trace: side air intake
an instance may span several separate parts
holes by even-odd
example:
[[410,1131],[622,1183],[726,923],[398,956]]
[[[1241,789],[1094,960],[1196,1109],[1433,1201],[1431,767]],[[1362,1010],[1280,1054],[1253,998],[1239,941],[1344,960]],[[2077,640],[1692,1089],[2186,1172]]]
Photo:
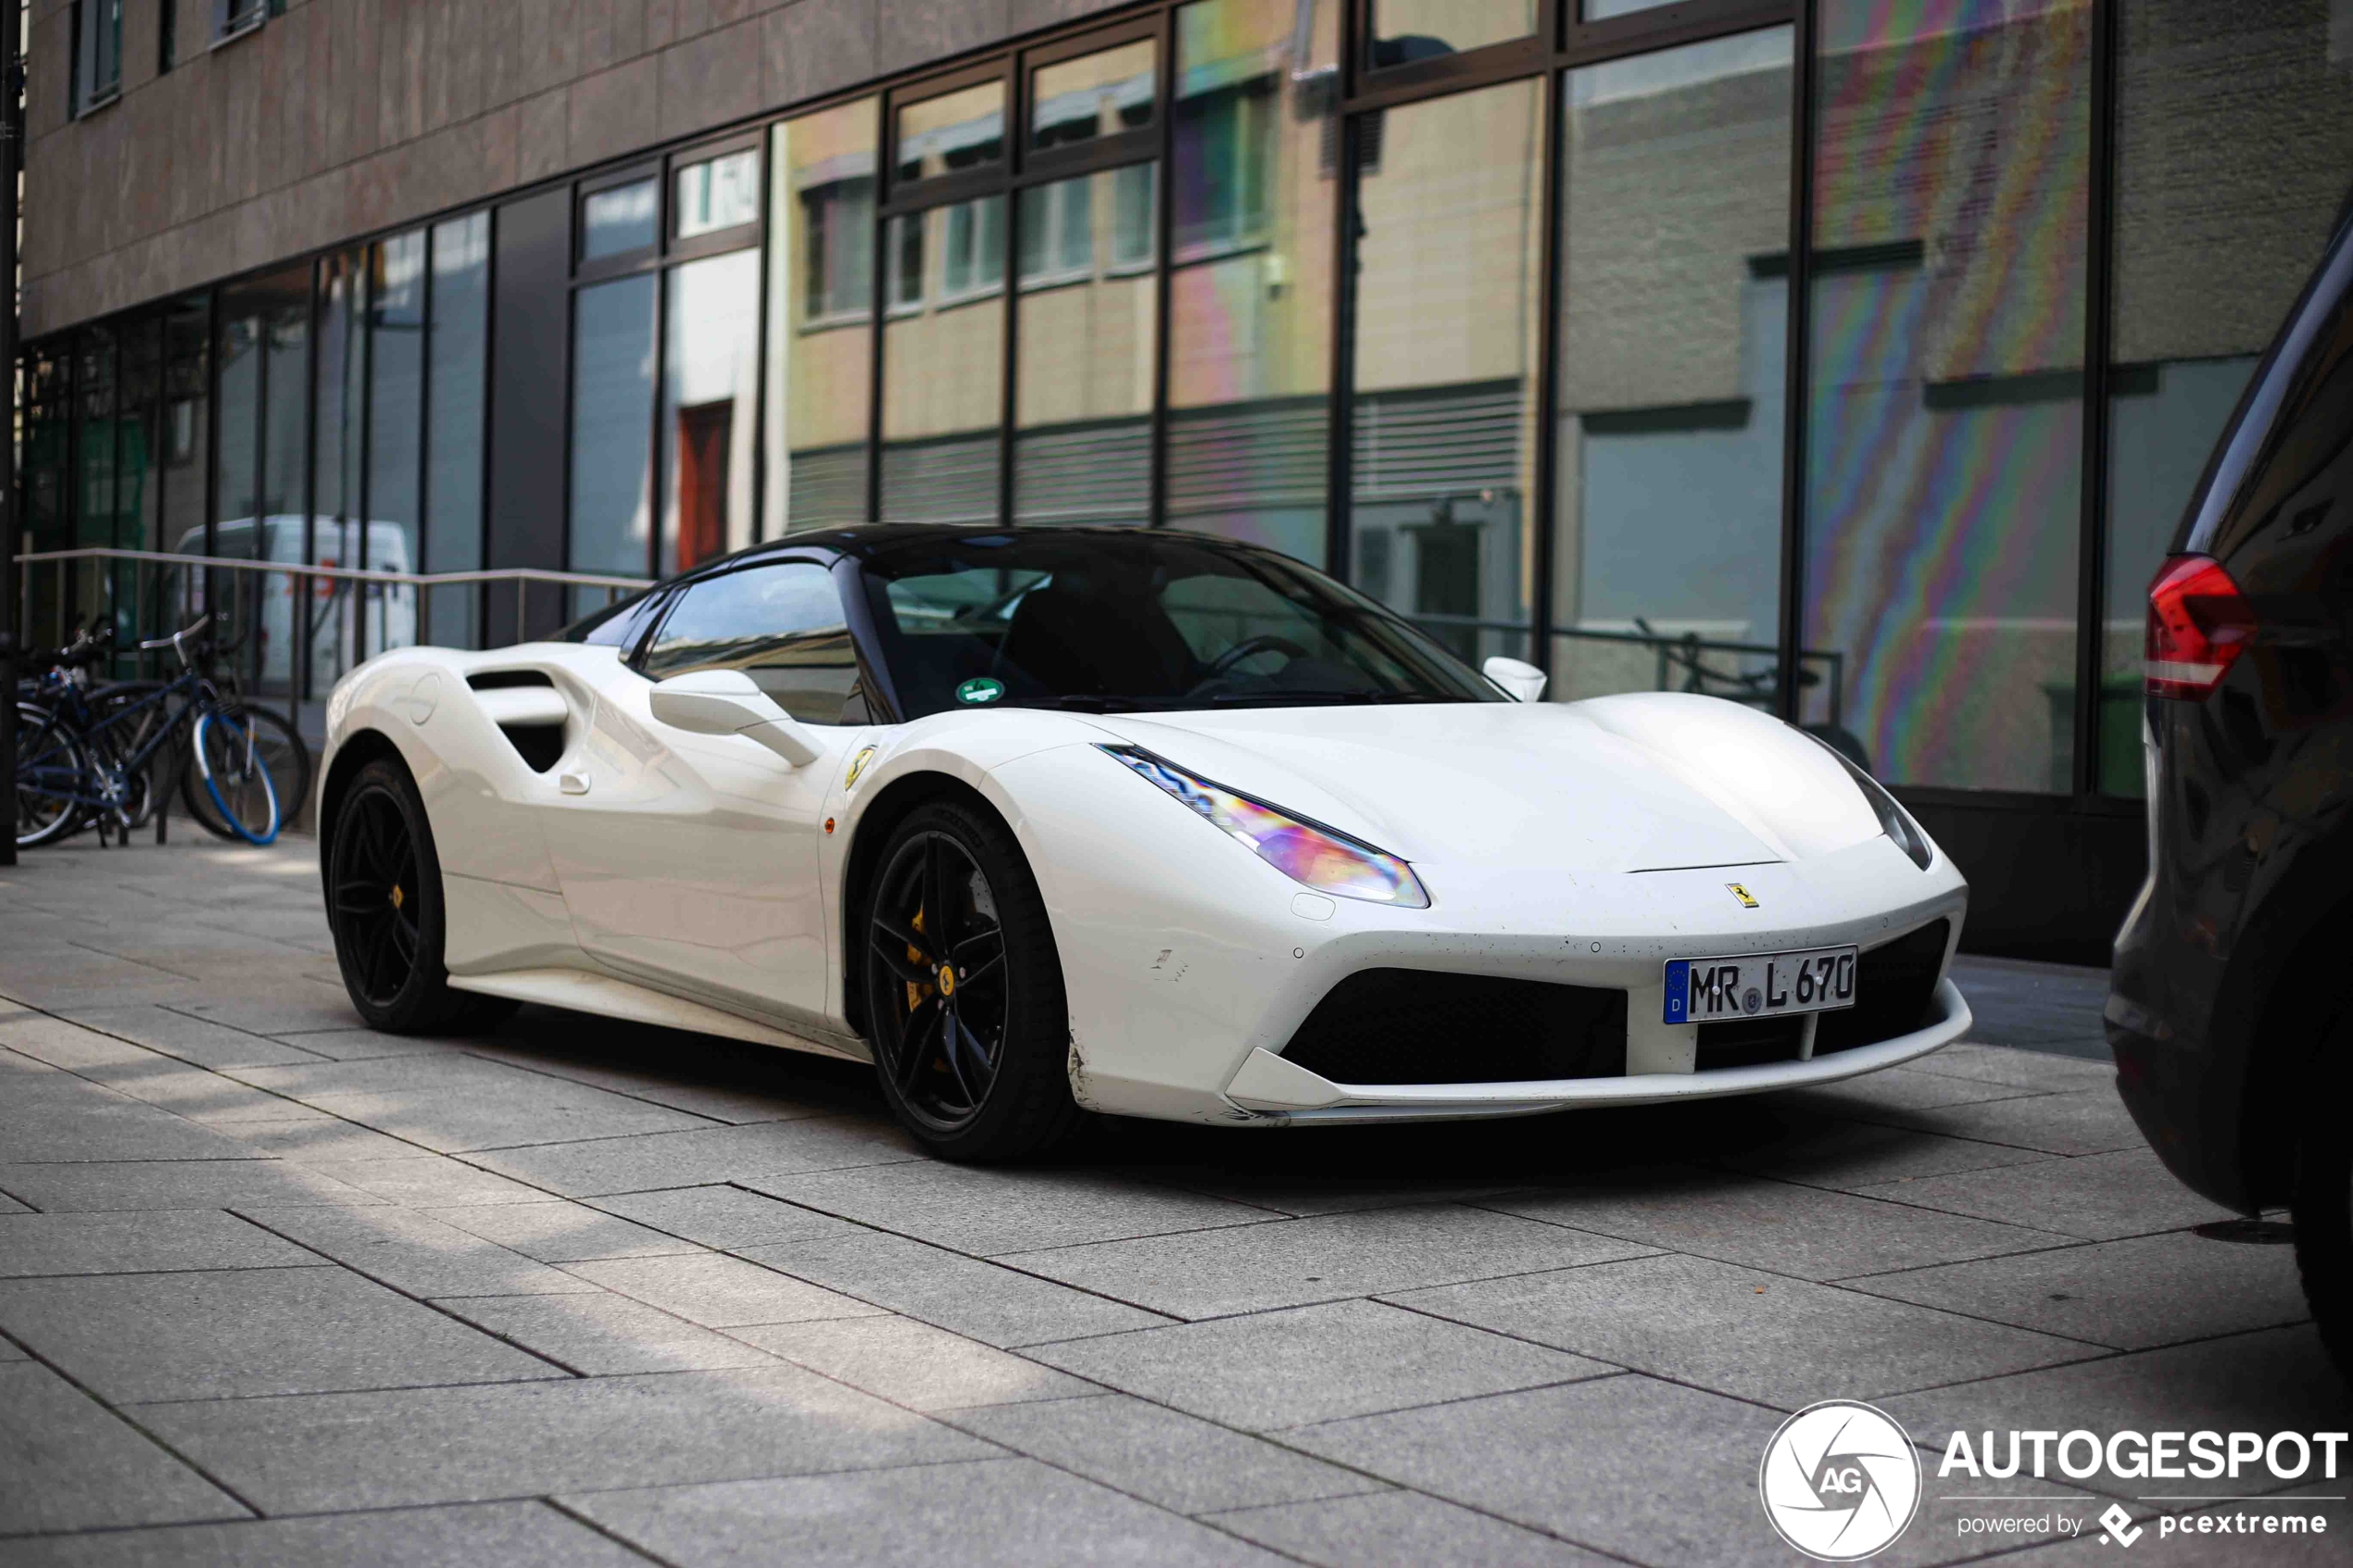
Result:
[[467,677],[476,701],[530,768],[542,774],[554,768],[566,747],[566,726],[571,717],[570,705],[547,674],[535,671],[484,671]]

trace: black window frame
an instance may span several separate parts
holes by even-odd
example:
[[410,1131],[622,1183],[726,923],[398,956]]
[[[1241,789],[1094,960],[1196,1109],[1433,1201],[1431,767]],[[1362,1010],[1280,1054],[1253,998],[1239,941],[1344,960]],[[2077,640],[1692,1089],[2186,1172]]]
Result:
[[[72,0],[69,22],[71,54],[69,99],[69,118],[80,119],[120,101],[123,89],[123,44],[125,33],[123,12],[127,0]],[[98,77],[107,31],[112,33],[112,75],[102,82]]]
[[209,47],[218,47],[249,36],[259,30],[271,19],[283,13],[285,0],[212,0],[212,20]]

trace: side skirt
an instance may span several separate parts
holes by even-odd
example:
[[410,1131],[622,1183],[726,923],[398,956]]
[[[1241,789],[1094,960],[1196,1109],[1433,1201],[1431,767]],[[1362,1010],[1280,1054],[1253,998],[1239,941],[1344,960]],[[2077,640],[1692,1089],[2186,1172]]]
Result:
[[697,1002],[686,1000],[610,976],[571,969],[541,968],[479,975],[449,975],[450,988],[546,1005],[862,1062],[872,1061],[868,1052],[785,1031]]

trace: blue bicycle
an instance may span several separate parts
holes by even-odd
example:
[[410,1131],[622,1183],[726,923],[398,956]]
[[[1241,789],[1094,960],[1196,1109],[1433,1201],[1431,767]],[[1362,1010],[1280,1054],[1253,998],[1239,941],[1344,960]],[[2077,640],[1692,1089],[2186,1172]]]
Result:
[[33,659],[45,672],[19,685],[18,696],[17,844],[26,848],[61,840],[87,825],[126,834],[167,800],[175,776],[192,816],[217,835],[262,846],[271,843],[307,797],[310,767],[308,749],[285,721],[225,696],[196,657],[208,614],[177,633],[139,645],[144,651],[171,647],[182,664],[182,674],[165,683],[121,683],[90,689],[87,670],[112,655],[110,635],[84,633],[69,647]]

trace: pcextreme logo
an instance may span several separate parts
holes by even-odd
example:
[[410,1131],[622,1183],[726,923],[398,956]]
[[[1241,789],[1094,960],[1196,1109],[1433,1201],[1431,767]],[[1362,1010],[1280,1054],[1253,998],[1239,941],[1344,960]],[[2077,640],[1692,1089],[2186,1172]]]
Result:
[[1896,1540],[1909,1525],[1919,1505],[1922,1484],[1919,1455],[1902,1428],[1885,1413],[1860,1401],[1831,1400],[1814,1404],[1788,1418],[1768,1442],[1759,1470],[1759,1493],[1767,1516],[1779,1535],[1796,1550],[1822,1562],[1853,1562],[1873,1555]]

